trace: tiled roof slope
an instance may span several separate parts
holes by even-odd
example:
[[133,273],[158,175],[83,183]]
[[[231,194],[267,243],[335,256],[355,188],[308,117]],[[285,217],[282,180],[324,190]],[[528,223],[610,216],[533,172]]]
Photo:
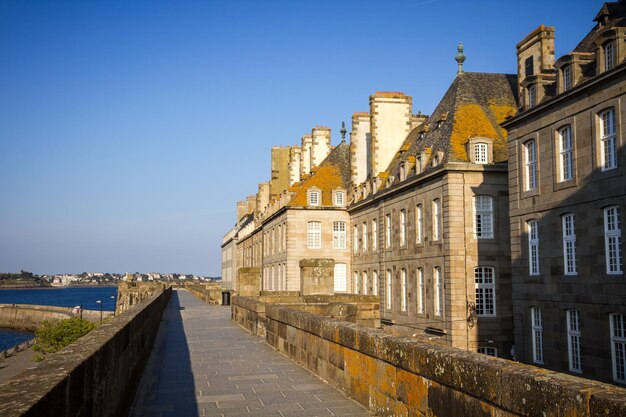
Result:
[[287,206],[293,207],[302,207],[307,206],[307,191],[312,188],[316,188],[322,191],[322,195],[321,206],[333,206],[332,195],[332,191],[338,189],[348,190],[350,179],[350,153],[349,146],[346,142],[342,142],[335,147],[314,171],[314,172],[300,183],[294,184],[288,191],[294,194]]
[[606,31],[616,27],[622,27],[626,26],[626,1],[620,1],[618,2],[608,2],[603,5],[594,19],[597,23],[592,29],[574,49],[573,52],[586,52],[591,53],[595,51],[595,46],[592,40],[596,35],[597,33]]
[[514,115],[517,109],[516,76],[507,74],[463,73],[458,75],[430,117],[424,123],[411,131],[390,165],[387,172],[392,175],[397,175],[400,163],[430,150],[434,154],[440,151],[444,153],[441,162],[469,162],[466,147],[469,137],[486,137],[493,140],[494,162],[503,162],[507,160],[506,139],[506,131],[498,125],[507,117]]

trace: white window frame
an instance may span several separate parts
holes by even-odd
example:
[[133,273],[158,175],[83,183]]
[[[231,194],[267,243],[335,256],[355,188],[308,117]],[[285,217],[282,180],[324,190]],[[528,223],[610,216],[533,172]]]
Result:
[[362,227],[362,247],[363,253],[366,253],[367,251],[367,244],[368,240],[367,231],[367,222],[363,222]]
[[385,217],[385,238],[386,248],[391,248],[391,215],[389,212]]
[[376,270],[375,269],[372,273],[372,294],[376,296],[378,296],[379,290],[378,285],[378,271]]
[[610,314],[610,326],[611,348],[613,380],[619,383],[626,383],[626,314]]
[[610,40],[603,45],[604,59],[604,63],[605,71],[609,71],[615,67],[615,45],[613,40]]
[[436,241],[440,240],[441,236],[441,200],[437,198],[432,201],[432,224],[433,240]]
[[419,267],[416,271],[417,279],[418,292],[417,303],[417,313],[422,314],[424,313],[425,297],[425,288],[423,268]]
[[401,208],[400,213],[400,246],[405,246],[406,244],[406,210]]
[[385,298],[386,302],[385,303],[387,311],[392,309],[392,289],[393,291],[392,282],[392,271],[387,269],[386,274],[386,285]]
[[528,86],[528,100],[529,98],[528,108],[532,108],[535,107],[536,103],[536,84],[532,84]]
[[620,208],[617,206],[611,206],[604,209],[604,225],[605,247],[605,251],[606,273],[610,275],[623,274],[622,263],[621,218]]
[[321,249],[321,221],[309,221],[307,224],[307,249]]
[[475,300],[476,316],[492,317],[496,317],[496,283],[495,270],[493,267],[483,266],[478,266],[474,268],[475,282]]
[[573,145],[572,130],[570,125],[566,125],[558,130],[559,141],[560,168],[560,173],[559,178],[561,182],[568,181],[573,179]]
[[477,352],[488,356],[497,357],[497,347],[487,346],[485,347],[478,347]]
[[483,142],[479,142],[474,144],[474,162],[478,164],[487,164],[488,162],[488,144]]
[[356,271],[354,271],[353,276],[353,290],[354,294],[358,294],[359,292],[359,273]]
[[442,316],[443,308],[443,281],[440,266],[433,267],[434,294],[434,316]]
[[400,307],[402,312],[406,312],[407,310],[408,301],[407,280],[407,272],[405,268],[402,268],[401,271],[401,305]]
[[531,307],[531,314],[532,336],[533,358],[534,363],[540,364],[544,364],[543,337],[542,313],[540,308],[536,307]]
[[474,235],[476,239],[490,239],[494,237],[493,218],[493,198],[490,196],[479,195],[481,196],[474,196]]
[[572,69],[571,65],[566,65],[562,67],[563,81],[563,91],[566,91],[572,88],[572,84],[571,69]]
[[333,287],[335,292],[347,292],[347,264],[343,263],[336,263],[334,267],[334,283]]
[[320,192],[316,190],[310,190],[309,193],[309,206],[319,206],[320,204]]
[[346,222],[341,221],[333,222],[333,246],[332,244],[333,249],[346,249],[347,239]]
[[577,275],[576,241],[575,224],[575,215],[571,212],[566,214],[562,215],[562,229],[563,251],[564,273],[566,275]]
[[373,219],[372,222],[372,250],[375,251],[377,250],[378,239],[377,228],[377,219]]
[[533,139],[524,142],[524,151],[525,173],[524,180],[525,178],[525,191],[531,191],[537,189],[537,164],[536,141]]
[[358,224],[355,224],[354,226],[353,237],[353,249],[355,254],[357,254],[359,250],[359,237]]
[[540,275],[539,260],[539,239],[538,220],[532,219],[526,222],[527,227],[528,245],[529,275],[534,276]]
[[600,127],[600,151],[601,167],[602,171],[611,170],[617,168],[617,146],[615,108],[611,107],[599,113]]
[[422,243],[423,241],[423,209],[422,204],[418,204],[416,207],[416,242],[418,243]]
[[582,373],[581,337],[580,320],[580,312],[577,310],[567,310],[566,312],[568,347],[568,355],[569,369],[571,372]]
[[345,193],[342,191],[335,191],[334,194],[334,202],[336,206],[344,206],[345,204]]
[[363,271],[362,273],[363,283],[363,294],[366,295],[368,294],[368,276],[367,271]]

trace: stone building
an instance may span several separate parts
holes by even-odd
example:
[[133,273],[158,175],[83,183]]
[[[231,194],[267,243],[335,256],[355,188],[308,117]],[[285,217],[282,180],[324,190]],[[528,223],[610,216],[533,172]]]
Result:
[[[364,162],[370,166],[367,179],[354,187],[349,211],[352,224],[352,278],[359,293],[372,293],[381,295],[381,316],[390,332],[427,338],[456,347],[505,357],[509,356],[512,343],[512,321],[510,301],[510,273],[506,156],[506,133],[497,124],[516,112],[515,76],[501,74],[461,73],[456,78],[431,116],[415,116],[405,109],[393,115],[395,124],[406,128],[395,138],[372,132],[371,149],[359,150],[358,136],[354,142],[353,161],[362,164],[353,168],[353,177],[360,178]],[[390,139],[398,145],[386,160],[378,161],[382,154],[374,148],[377,141],[386,142]],[[375,108],[377,95],[370,100],[370,126],[382,126],[377,117],[392,118]],[[362,113],[353,117],[353,132],[366,131]]]
[[555,370],[604,381],[626,384],[626,286],[622,248],[622,227],[626,205],[626,155],[621,121],[625,120],[626,54],[626,2],[605,3],[595,18],[596,25],[569,54],[554,60],[554,27],[540,26],[517,45],[518,79],[517,87],[522,99],[519,113],[501,124],[508,132],[508,154],[510,222],[516,357],[522,361]]

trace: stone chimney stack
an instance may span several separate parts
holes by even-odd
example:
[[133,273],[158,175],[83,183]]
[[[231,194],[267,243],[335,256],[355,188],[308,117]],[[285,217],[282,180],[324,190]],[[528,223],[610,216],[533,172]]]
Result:
[[236,222],[237,220],[237,225],[239,225],[241,220],[246,214],[247,205],[245,201],[240,201],[238,202],[237,203],[237,217]]
[[311,159],[312,137],[309,133],[302,136],[301,145],[301,176],[305,175],[310,174],[311,168]]
[[378,92],[370,96],[370,126],[371,138],[369,150],[370,154],[370,177],[375,177],[381,172],[386,170],[396,152],[398,151],[410,131],[412,114],[412,98],[400,92]]
[[289,184],[290,186],[295,183],[300,181],[301,154],[301,146],[292,146],[290,149],[290,158],[289,167],[290,177]]
[[246,198],[246,214],[250,214],[255,212],[256,210],[256,196],[254,195],[248,195]]
[[555,32],[554,27],[541,25],[516,45],[517,51],[518,85],[518,97],[525,109],[532,107],[540,102],[543,98],[545,94],[545,87],[547,84],[555,81],[554,56],[554,42]]
[[370,115],[366,112],[357,112],[352,115],[352,126],[350,134],[351,175],[351,182],[356,186],[364,182],[368,178],[370,164],[368,158],[371,135],[370,134]]
[[280,194],[289,187],[289,171],[290,151],[289,147],[280,147],[274,146],[271,151],[271,170],[270,193],[270,198]]
[[260,216],[264,212],[266,207],[269,203],[270,197],[270,182],[263,182],[258,184],[258,191],[256,197],[256,205],[257,209],[255,217]]
[[319,166],[326,157],[330,152],[331,148],[331,132],[330,128],[323,126],[317,126],[312,129],[312,137],[311,160],[311,168],[314,166]]

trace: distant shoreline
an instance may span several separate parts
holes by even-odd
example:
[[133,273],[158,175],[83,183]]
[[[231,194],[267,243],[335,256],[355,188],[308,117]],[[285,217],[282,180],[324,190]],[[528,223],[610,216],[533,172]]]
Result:
[[100,288],[117,287],[117,284],[109,284],[105,285],[84,285],[62,286],[0,286],[0,291],[5,290],[30,290],[41,289],[52,290],[56,289],[77,288]]

